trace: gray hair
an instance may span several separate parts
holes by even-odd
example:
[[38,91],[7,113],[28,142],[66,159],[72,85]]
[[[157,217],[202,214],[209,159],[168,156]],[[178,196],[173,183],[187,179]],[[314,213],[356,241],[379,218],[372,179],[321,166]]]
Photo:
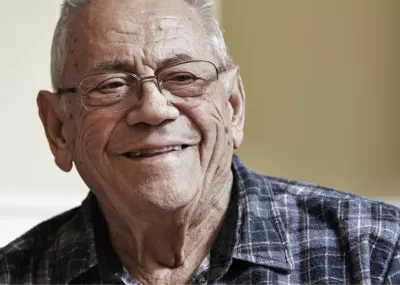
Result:
[[[52,83],[54,90],[55,90],[61,86],[61,81],[64,71],[68,48],[69,22],[73,10],[83,6],[89,0],[64,0],[62,5],[60,18],[56,27],[54,34],[51,52],[51,71]],[[231,62],[219,23],[215,18],[213,6],[213,0],[183,0],[196,9],[200,16],[204,28],[208,36],[207,39],[210,46],[220,61],[223,68],[228,68]]]

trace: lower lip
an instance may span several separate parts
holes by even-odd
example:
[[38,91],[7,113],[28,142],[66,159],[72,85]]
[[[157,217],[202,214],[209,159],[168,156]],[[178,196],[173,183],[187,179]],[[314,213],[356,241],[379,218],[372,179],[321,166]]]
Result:
[[190,147],[186,147],[186,148],[176,151],[171,151],[158,154],[152,156],[144,157],[145,156],[137,157],[133,157],[125,156],[124,154],[124,157],[136,162],[144,163],[148,163],[157,162],[161,160],[165,160],[176,159],[178,158],[187,151]]

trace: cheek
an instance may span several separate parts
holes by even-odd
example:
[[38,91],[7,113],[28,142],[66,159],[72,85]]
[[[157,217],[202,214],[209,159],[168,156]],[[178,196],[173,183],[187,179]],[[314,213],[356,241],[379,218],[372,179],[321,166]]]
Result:
[[221,93],[216,95],[210,95],[203,98],[199,100],[197,108],[200,114],[200,121],[204,123],[207,127],[214,129],[218,132],[222,134],[226,134],[230,129],[230,118],[229,105],[227,101],[223,100],[224,98]]
[[216,96],[215,94],[197,98],[178,98],[170,103],[172,103],[179,108],[182,113],[189,117],[193,124],[197,126],[201,133],[204,143],[208,145],[213,144],[217,144],[221,146],[230,145],[231,143],[231,114],[228,102],[223,100],[222,94],[218,93]]
[[76,138],[74,142],[75,155],[78,160],[88,160],[89,163],[93,163],[100,160],[102,158],[111,134],[119,120],[115,118],[101,114],[91,113],[82,116],[77,120],[75,125],[76,131]]

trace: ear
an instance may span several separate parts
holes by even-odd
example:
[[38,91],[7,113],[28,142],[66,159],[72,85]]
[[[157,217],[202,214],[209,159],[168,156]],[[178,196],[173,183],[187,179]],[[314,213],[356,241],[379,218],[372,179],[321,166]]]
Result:
[[243,141],[244,128],[245,116],[245,93],[242,79],[239,68],[235,67],[234,69],[228,71],[228,94],[229,96],[228,101],[232,111],[231,119],[232,129],[233,143],[234,149],[238,149]]
[[66,142],[63,131],[65,116],[61,110],[60,105],[60,101],[59,97],[55,94],[47,91],[40,91],[37,97],[37,102],[39,110],[39,115],[43,125],[50,148],[55,158],[56,165],[63,171],[68,172],[72,169],[72,155],[70,150]]

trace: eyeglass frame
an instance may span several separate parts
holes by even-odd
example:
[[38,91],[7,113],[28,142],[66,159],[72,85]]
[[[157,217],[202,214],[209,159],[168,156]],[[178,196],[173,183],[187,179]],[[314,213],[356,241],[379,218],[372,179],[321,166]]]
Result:
[[[99,73],[87,76],[80,81],[77,87],[67,88],[58,88],[56,94],[60,96],[64,94],[72,93],[75,94],[79,94],[79,96],[82,96],[79,91],[81,84],[88,78],[98,75],[108,74],[121,73],[133,76],[139,83],[140,88],[139,90],[141,93],[142,84],[149,81],[153,81],[156,85],[160,93],[162,93],[162,87],[159,80],[159,75],[166,69],[180,65],[188,63],[204,62],[209,63],[215,68],[216,74],[217,76],[216,79],[218,82],[220,74],[227,70],[223,67],[217,67],[213,62],[205,60],[191,60],[189,61],[185,61],[170,65],[164,66],[154,71],[156,75],[150,76],[140,77],[136,74],[129,72],[121,72]],[[155,82],[151,79],[156,79]],[[82,102],[82,97],[81,100]]]

